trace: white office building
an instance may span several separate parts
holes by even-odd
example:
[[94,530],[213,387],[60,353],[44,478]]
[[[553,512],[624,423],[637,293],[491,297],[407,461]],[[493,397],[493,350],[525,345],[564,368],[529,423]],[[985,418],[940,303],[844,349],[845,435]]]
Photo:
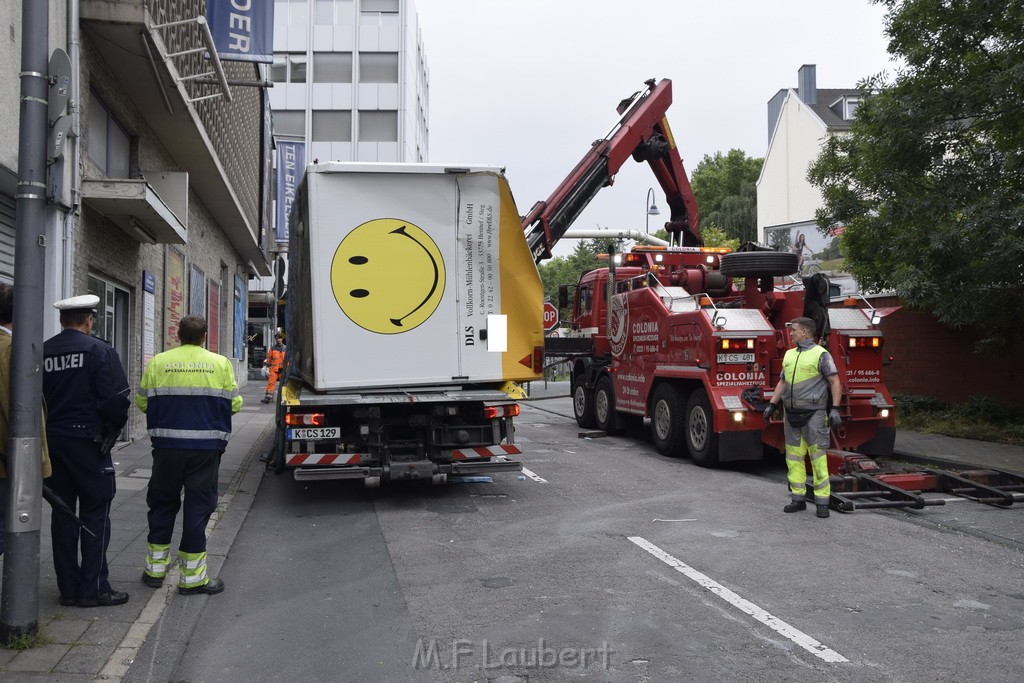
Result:
[[275,86],[270,90],[275,135],[292,137],[306,141],[307,161],[320,160],[402,162],[422,162],[428,159],[428,75],[414,0],[277,0],[275,8],[274,61],[270,76]]

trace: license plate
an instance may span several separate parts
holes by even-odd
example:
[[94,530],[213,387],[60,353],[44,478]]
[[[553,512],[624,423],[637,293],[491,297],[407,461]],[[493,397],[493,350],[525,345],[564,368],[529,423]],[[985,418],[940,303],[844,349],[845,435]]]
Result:
[[755,359],[755,353],[737,353],[735,354],[717,354],[717,363],[753,363]]
[[317,427],[315,428],[305,428],[291,429],[287,430],[287,437],[291,440],[316,440],[337,439],[340,435],[340,428],[336,427]]

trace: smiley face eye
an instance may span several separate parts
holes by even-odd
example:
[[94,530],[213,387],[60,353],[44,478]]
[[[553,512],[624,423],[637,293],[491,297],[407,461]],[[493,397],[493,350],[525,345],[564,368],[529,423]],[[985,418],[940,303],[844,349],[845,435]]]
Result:
[[368,290],[362,289],[354,289],[350,291],[350,296],[357,298],[364,298],[370,295],[369,294]]
[[350,264],[357,265],[363,265],[368,263],[369,259],[364,256],[353,256],[348,259]]

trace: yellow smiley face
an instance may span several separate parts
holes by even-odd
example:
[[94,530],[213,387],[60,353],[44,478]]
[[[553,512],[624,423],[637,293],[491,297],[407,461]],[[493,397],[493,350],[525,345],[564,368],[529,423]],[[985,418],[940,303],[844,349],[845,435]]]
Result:
[[441,254],[436,244],[426,232],[410,222],[391,218],[382,218],[363,223],[348,234],[337,248],[331,265],[331,284],[336,301],[343,312],[355,324],[369,331],[384,334],[398,334],[412,330],[427,320],[436,309],[443,295],[445,283],[445,269]]

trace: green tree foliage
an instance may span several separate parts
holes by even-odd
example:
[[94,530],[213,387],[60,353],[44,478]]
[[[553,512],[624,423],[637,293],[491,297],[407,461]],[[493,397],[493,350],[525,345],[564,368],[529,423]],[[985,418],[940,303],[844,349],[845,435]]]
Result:
[[941,321],[954,327],[976,325],[987,333],[981,347],[1004,346],[1017,338],[1024,327],[1024,117],[1024,3],[987,0],[873,0],[887,6],[886,27],[890,54],[906,63],[891,78],[881,73],[860,84],[870,95],[860,104],[850,135],[830,137],[807,177],[823,191],[824,204],[815,217],[823,231],[834,225],[845,225],[844,248],[850,269],[866,289],[895,290],[909,307],[933,312]]
[[741,243],[755,240],[757,231],[756,182],[763,164],[763,159],[747,157],[743,150],[733,149],[724,155],[717,151],[714,156],[705,155],[691,175],[691,184],[700,212],[699,222],[702,232],[711,226],[724,230],[727,236]]
[[[543,263],[538,266],[543,286],[545,298],[557,306],[558,302],[558,290],[561,285],[575,285],[582,274],[606,264],[595,257],[599,253],[607,253],[607,242],[596,240],[585,241],[581,240],[577,244],[572,254],[567,257],[555,257]],[[571,308],[560,309],[560,319],[564,321],[569,320]]]

